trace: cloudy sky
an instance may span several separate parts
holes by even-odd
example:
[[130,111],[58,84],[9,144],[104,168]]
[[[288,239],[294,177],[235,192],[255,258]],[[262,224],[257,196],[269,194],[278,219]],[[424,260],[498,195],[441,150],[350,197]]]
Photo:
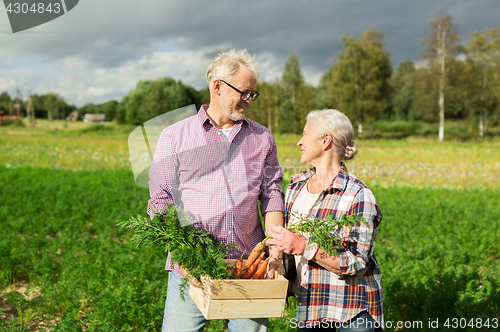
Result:
[[76,7],[59,18],[34,28],[16,33],[12,32],[5,7],[0,4],[0,91],[6,91],[13,96],[18,88],[23,94],[56,92],[63,96],[67,102],[80,106],[87,102],[100,103],[113,99],[119,100],[135,87],[138,80],[169,76],[200,89],[206,86],[204,78],[206,69],[212,58],[221,50],[245,48],[255,55],[261,64],[261,78],[271,82],[280,76],[289,53],[297,52],[305,80],[316,86],[322,74],[330,68],[333,59],[342,47],[341,37],[348,35],[359,37],[362,31],[373,26],[385,35],[386,49],[392,51],[392,61],[395,68],[403,60],[419,61],[418,56],[423,50],[420,40],[429,34],[429,24],[437,10],[451,14],[455,23],[459,23],[462,43],[467,44],[471,30],[484,32],[486,28],[500,26],[500,0],[256,0],[252,1],[224,0],[80,0]]

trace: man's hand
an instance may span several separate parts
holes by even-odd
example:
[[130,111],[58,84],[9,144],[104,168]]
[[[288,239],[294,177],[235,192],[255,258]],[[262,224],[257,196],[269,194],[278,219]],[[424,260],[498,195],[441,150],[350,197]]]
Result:
[[284,268],[283,264],[280,260],[276,260],[273,256],[270,260],[268,268],[268,272],[266,275],[266,279],[274,279],[276,278],[276,274],[280,274],[283,275],[284,273]]
[[266,241],[266,245],[274,245],[281,250],[289,254],[294,255],[300,255],[304,251],[306,244],[306,240],[304,236],[291,232],[280,226],[275,226],[270,229],[266,231],[266,236],[269,236],[273,238]]
[[200,287],[200,282],[195,278],[191,276],[189,277],[187,277],[188,275],[187,271],[182,267],[180,267],[181,271],[182,277],[187,280],[189,284],[195,287]]

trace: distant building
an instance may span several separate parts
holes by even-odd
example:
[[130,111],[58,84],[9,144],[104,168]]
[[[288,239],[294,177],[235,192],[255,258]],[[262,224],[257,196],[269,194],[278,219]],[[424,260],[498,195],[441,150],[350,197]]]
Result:
[[83,122],[88,123],[104,123],[105,121],[105,114],[87,114],[89,113],[85,114],[83,118]]

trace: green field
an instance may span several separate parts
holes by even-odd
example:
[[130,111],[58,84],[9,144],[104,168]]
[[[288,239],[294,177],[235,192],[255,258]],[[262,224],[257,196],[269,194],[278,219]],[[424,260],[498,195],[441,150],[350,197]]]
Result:
[[[1,331],[160,331],[166,290],[165,253],[157,249],[137,250],[128,242],[131,234],[115,224],[136,214],[144,215],[149,192],[135,185],[128,158],[127,137],[132,128],[109,125],[103,126],[55,122],[39,122],[36,128],[0,127],[0,327]],[[358,141],[359,155],[346,165],[372,188],[384,215],[377,239],[375,252],[384,275],[385,321],[393,325],[385,330],[432,331],[494,331],[500,323],[500,205],[500,148],[500,141],[438,143],[431,140],[404,139]],[[297,136],[277,137],[279,158],[286,172],[284,186],[292,173],[304,169],[298,161]],[[286,318],[270,320],[270,331],[292,331]],[[223,331],[224,322],[214,321],[206,330]],[[429,323],[437,320],[440,328],[430,328]],[[292,305],[287,311],[288,319],[294,314]],[[403,328],[395,327],[401,321]]]

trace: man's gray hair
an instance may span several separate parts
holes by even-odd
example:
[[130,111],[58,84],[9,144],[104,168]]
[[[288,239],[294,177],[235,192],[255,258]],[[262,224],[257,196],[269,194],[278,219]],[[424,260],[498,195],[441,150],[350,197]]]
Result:
[[252,72],[255,78],[258,79],[259,72],[258,63],[254,56],[250,55],[247,50],[241,50],[237,51],[233,49],[229,51],[219,53],[213,60],[209,66],[206,73],[207,82],[210,89],[211,89],[211,84],[214,80],[219,79],[230,81],[237,75],[240,65],[245,67]]
[[318,137],[322,137],[328,133],[332,135],[332,142],[336,149],[337,155],[343,160],[349,160],[353,158],[357,152],[356,144],[352,140],[354,133],[352,124],[348,117],[338,110],[330,109],[326,109],[322,110],[312,111],[307,115],[307,121],[313,121],[314,126],[311,127],[313,131]]

